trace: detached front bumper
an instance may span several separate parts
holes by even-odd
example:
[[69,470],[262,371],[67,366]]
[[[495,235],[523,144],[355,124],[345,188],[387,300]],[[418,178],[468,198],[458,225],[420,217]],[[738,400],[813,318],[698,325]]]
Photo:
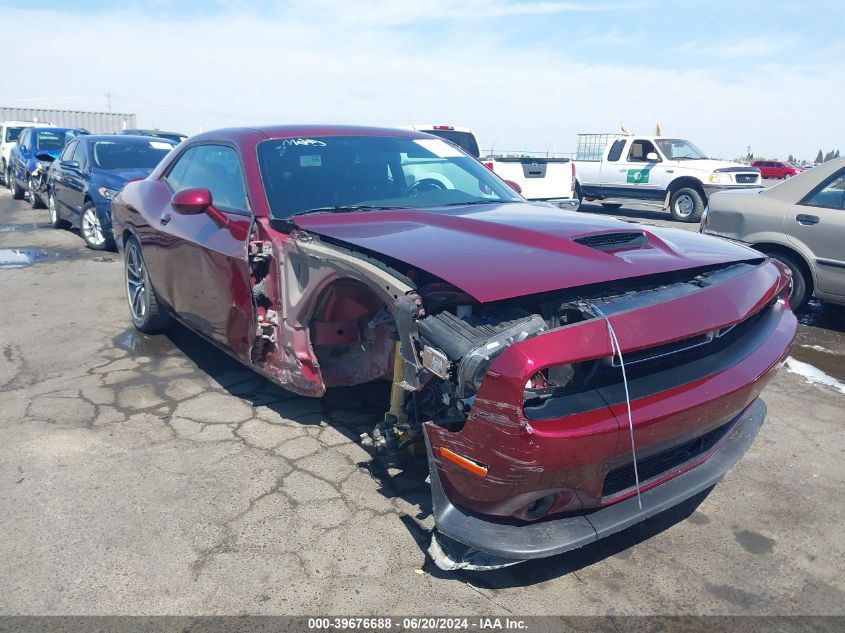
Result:
[[[732,427],[702,463],[656,486],[642,492],[640,509],[636,495],[588,514],[518,525],[485,520],[452,504],[442,486],[427,437],[434,516],[437,530],[433,537],[429,552],[437,566],[445,570],[463,569],[493,569],[510,565],[526,560],[547,557],[576,549],[622,530],[676,505],[719,482],[747,451],[753,442],[766,416],[766,404],[760,399],[756,399],[731,421]],[[465,546],[456,547],[437,540],[438,533]]]

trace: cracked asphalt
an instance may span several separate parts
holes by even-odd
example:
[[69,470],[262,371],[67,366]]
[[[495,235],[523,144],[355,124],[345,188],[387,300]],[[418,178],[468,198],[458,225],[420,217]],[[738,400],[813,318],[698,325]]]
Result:
[[[118,254],[89,252],[75,233],[46,228],[47,212],[12,200],[5,189],[0,194],[0,601],[1,614],[465,614],[845,614],[845,504],[841,498],[845,483],[845,394],[783,370],[765,393],[770,415],[753,447],[728,478],[709,493],[604,541],[569,554],[492,573],[443,573],[426,560],[427,532],[432,524],[423,464],[376,461],[355,442],[385,411],[387,384],[332,391],[322,400],[300,398],[268,383],[180,326],[153,338],[130,329]],[[800,329],[799,346],[841,369],[845,346],[845,311],[816,304]],[[660,213],[631,211],[628,217],[664,222]]]

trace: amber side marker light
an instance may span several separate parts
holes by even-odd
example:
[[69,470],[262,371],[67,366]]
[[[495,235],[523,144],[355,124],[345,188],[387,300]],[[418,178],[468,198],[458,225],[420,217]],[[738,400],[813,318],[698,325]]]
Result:
[[444,447],[440,447],[439,451],[442,456],[447,459],[478,476],[482,477],[486,477],[488,470],[487,466],[468,458],[458,454]]

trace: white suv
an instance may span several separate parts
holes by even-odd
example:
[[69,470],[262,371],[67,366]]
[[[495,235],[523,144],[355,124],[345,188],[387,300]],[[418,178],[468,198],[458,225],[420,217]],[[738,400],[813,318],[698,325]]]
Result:
[[2,177],[4,184],[8,185],[8,176],[7,172],[10,153],[12,149],[17,142],[18,137],[23,129],[34,126],[45,127],[52,127],[52,124],[46,123],[40,123],[32,121],[19,121],[9,120],[0,122],[0,177]]

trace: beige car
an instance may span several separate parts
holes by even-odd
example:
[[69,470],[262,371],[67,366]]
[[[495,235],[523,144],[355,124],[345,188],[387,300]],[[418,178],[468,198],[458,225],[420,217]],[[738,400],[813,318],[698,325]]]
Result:
[[817,299],[845,305],[845,157],[829,161],[766,190],[723,191],[712,195],[700,223],[701,232],[745,243],[785,263],[792,271],[793,283],[789,299],[794,310],[801,309],[814,294]]

